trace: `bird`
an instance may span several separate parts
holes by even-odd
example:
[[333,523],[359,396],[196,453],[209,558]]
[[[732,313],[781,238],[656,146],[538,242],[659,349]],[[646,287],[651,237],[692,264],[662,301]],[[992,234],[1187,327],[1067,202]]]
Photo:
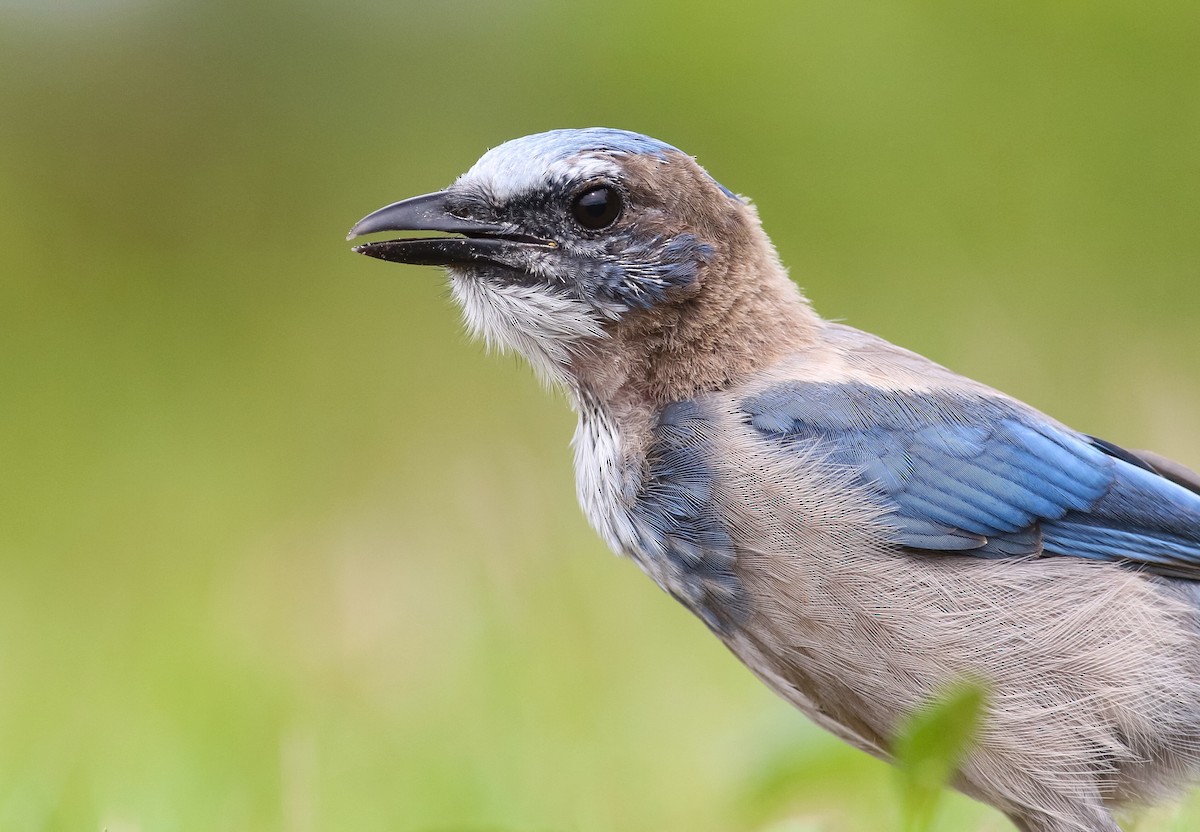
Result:
[[977,732],[952,778],[954,788],[1002,811],[1022,832],[1120,832],[1113,811],[1176,796],[1200,771],[1200,475],[1161,454],[1131,450],[1075,430],[1033,407],[876,336],[819,316],[786,271],[750,200],[719,184],[692,156],[647,135],[609,128],[553,129],[493,146],[447,189],[395,202],[360,219],[347,239],[385,232],[439,232],[441,236],[398,236],[357,244],[353,251],[388,262],[444,267],[468,330],[492,346],[522,355],[544,381],[565,390],[579,420],[572,442],[578,500],[595,532],[701,620],[761,681],[820,726],[868,754],[893,762],[898,731],[947,687],[968,679],[987,690]]

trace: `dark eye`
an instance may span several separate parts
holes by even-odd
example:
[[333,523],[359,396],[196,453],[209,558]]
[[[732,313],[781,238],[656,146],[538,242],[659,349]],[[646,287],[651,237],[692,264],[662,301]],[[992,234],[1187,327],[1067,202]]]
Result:
[[603,185],[588,189],[574,198],[571,208],[575,220],[583,227],[590,230],[599,230],[611,226],[619,216],[623,207],[621,195],[615,188]]

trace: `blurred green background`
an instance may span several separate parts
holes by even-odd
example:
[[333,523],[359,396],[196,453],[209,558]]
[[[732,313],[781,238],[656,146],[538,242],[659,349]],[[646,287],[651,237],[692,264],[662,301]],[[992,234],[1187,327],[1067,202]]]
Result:
[[[842,831],[896,828],[899,808],[892,771],[819,732],[753,680],[693,618],[594,537],[574,503],[567,408],[512,357],[489,357],[465,338],[438,273],[353,257],[342,237],[352,222],[383,203],[446,185],[490,145],[555,126],[615,125],[652,134],[694,153],[724,185],[753,197],[788,266],[824,314],[876,332],[1017,395],[1085,431],[1200,465],[1200,14],[1195,2],[1005,2],[578,3],[87,0],[0,0],[0,830],[409,830],[413,832]],[[1002,817],[961,797],[947,797],[938,830],[1008,830]],[[1197,829],[1200,804],[1144,818],[1141,830]]]

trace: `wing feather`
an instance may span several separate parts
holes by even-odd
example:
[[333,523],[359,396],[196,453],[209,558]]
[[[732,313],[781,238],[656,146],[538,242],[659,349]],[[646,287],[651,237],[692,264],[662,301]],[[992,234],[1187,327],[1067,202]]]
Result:
[[829,464],[851,467],[885,507],[896,545],[917,550],[999,558],[1044,554],[1126,562],[1167,574],[1200,579],[1200,478],[1179,464],[1145,452],[1132,453],[1106,442],[1066,429],[1017,402],[997,396],[882,390],[865,384],[798,382],[780,384],[741,402],[749,423],[768,439],[796,449],[817,450]]

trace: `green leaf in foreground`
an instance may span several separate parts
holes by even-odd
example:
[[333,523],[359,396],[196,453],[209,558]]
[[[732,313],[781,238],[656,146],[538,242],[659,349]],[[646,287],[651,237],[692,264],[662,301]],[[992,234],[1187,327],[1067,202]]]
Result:
[[951,778],[959,761],[975,737],[985,698],[985,690],[981,685],[959,684],[949,689],[909,718],[900,730],[894,745],[895,764],[900,781],[904,818],[904,829],[908,832],[919,832],[930,827],[941,791]]

